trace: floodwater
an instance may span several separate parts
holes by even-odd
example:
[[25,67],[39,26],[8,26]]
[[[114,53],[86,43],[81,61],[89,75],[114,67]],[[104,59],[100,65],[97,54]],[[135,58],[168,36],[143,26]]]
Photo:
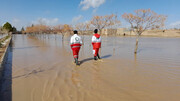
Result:
[[138,52],[135,56],[133,52],[134,51],[135,39],[134,37],[103,37],[102,48],[100,54],[102,58],[102,61],[94,61],[92,53],[91,38],[90,36],[84,36],[84,44],[81,48],[79,61],[81,62],[81,66],[75,66],[71,50],[69,44],[69,37],[65,37],[63,42],[60,35],[38,35],[34,36],[24,35],[13,35],[12,44],[8,53],[8,58],[5,67],[9,67],[5,71],[5,77],[7,77],[2,85],[3,89],[1,93],[6,101],[56,101],[180,101],[180,38],[167,38],[145,37],[140,38]]

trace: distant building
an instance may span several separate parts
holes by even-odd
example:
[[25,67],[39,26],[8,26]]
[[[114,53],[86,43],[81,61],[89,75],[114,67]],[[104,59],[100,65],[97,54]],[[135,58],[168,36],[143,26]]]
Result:
[[119,28],[117,29],[103,29],[101,33],[104,35],[135,35],[135,32],[128,30],[130,29],[124,28]]
[[101,33],[104,35],[117,35],[117,29],[102,29]]

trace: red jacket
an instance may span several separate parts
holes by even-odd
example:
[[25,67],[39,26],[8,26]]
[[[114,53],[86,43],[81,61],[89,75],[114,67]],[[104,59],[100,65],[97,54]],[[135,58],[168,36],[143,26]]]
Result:
[[101,36],[100,35],[96,33],[97,34],[94,34],[92,38],[92,42],[93,48],[101,48]]

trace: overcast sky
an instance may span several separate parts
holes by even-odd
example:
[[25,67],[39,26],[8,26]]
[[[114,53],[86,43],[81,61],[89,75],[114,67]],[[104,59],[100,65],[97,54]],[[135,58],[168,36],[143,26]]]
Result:
[[[130,13],[137,9],[149,9],[149,8],[158,13],[161,14],[167,15],[168,17],[166,24],[169,27],[179,26],[180,28],[180,0],[0,0],[0,23],[1,25],[5,23],[6,22],[10,22],[11,24],[19,29],[24,26],[24,27],[28,26],[32,24],[36,24],[40,23],[48,25],[67,24],[73,24],[90,20],[93,15],[103,15],[110,14],[114,13],[120,16],[125,12]],[[121,18],[122,23],[122,27],[127,25],[126,24]]]

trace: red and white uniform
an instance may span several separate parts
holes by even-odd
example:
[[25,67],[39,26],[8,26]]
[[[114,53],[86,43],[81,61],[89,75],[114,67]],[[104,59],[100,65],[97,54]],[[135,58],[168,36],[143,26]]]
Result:
[[101,36],[100,35],[96,33],[97,34],[94,34],[92,38],[93,52],[94,56],[98,56],[97,55],[99,51],[99,48],[101,48]]
[[81,37],[76,34],[75,34],[71,37],[70,44],[72,45],[70,45],[73,52],[73,54],[74,58],[78,58],[79,51],[82,44],[82,42]]

